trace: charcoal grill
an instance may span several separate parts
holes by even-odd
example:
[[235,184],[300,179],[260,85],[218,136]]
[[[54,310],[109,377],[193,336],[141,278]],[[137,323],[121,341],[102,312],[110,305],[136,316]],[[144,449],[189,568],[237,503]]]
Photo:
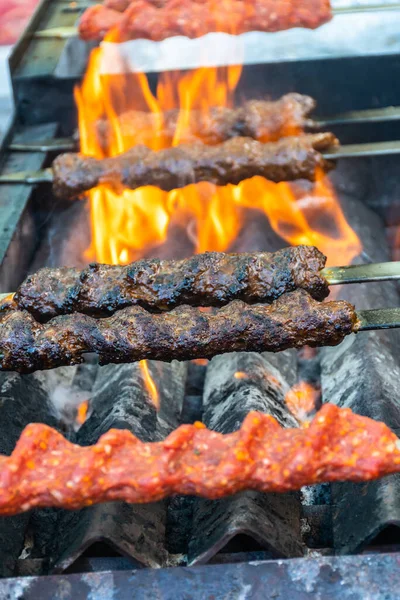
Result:
[[[397,475],[366,484],[345,483],[319,486],[295,494],[267,495],[249,492],[216,502],[183,496],[141,507],[123,503],[107,504],[79,511],[35,510],[30,514],[0,519],[0,593],[1,597],[61,599],[66,592],[78,598],[94,597],[121,598],[135,597],[186,598],[285,598],[343,598],[344,591],[352,598],[397,598],[400,552],[400,479]],[[284,426],[294,425],[283,401],[285,392],[301,378],[321,386],[323,402],[332,402],[382,421],[399,433],[400,332],[368,332],[333,348],[326,348],[311,359],[290,350],[277,355],[235,354],[215,358],[209,365],[150,362],[151,374],[160,392],[160,409],[157,413],[138,365],[110,365],[99,370],[95,362],[33,375],[0,374],[0,452],[10,454],[25,424],[34,421],[47,423],[82,445],[90,444],[111,427],[128,428],[144,441],[159,440],[181,423],[201,419],[211,428],[226,433],[236,429],[250,409],[270,413]],[[75,25],[81,5],[43,0],[10,60],[17,115],[0,152],[0,174],[48,167],[57,152],[55,147],[42,151],[20,152],[20,145],[72,136],[77,124],[72,88],[82,75],[88,54],[84,45],[71,57],[71,43],[62,39],[41,38],[37,33],[47,28]],[[338,38],[338,52],[315,47],[299,60],[287,53],[279,63],[268,55],[246,62],[237,91],[237,101],[267,95],[273,98],[295,90],[316,97],[320,118],[350,111],[400,105],[400,51],[395,40],[377,43],[372,35],[368,51],[346,52]],[[73,264],[83,267],[82,256],[89,239],[88,208],[84,202],[72,205],[55,200],[46,186],[0,185],[0,292],[15,289],[28,272],[44,265]],[[400,155],[342,159],[332,177],[346,217],[363,242],[363,261],[378,263],[397,257],[396,236],[400,222],[399,175]],[[370,119],[360,123],[335,124],[332,128],[344,144],[400,141],[400,119]],[[397,284],[390,282],[348,287],[340,294],[361,309],[400,304]],[[285,245],[263,219],[250,220],[235,243],[235,251],[275,250]],[[77,433],[73,430],[71,415],[58,413],[57,394],[74,394],[78,401],[91,396],[93,413]],[[164,253],[180,257],[179,238]],[[359,29],[360,48],[365,48],[365,30]],[[243,371],[252,377],[236,380],[232,374]],[[154,69],[147,77],[154,87],[158,74]],[[393,21],[400,11],[393,7]],[[291,32],[293,45],[298,33]]]

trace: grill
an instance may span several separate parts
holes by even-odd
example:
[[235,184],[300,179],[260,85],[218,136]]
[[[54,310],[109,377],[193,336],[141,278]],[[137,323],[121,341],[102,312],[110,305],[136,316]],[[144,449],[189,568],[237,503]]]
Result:
[[[135,588],[135,597],[246,598],[267,597],[342,598],[344,588],[353,598],[395,598],[397,593],[400,532],[400,477],[395,475],[365,484],[339,483],[314,486],[295,493],[279,494],[243,493],[218,501],[179,496],[148,505],[110,503],[75,511],[40,509],[0,520],[0,587],[1,597],[62,599],[66,590],[77,597],[129,598]],[[159,441],[181,424],[202,420],[209,428],[224,433],[236,431],[249,411],[256,410],[272,415],[286,428],[296,424],[285,404],[285,393],[301,380],[321,391],[319,403],[329,402],[386,423],[396,434],[399,430],[400,332],[371,331],[346,339],[341,345],[316,352],[287,350],[278,354],[226,354],[209,362],[167,363],[148,361],[148,374],[158,390],[157,404],[145,372],[136,364],[98,366],[94,356],[81,365],[25,375],[0,372],[0,453],[10,455],[25,425],[34,421],[49,424],[80,445],[90,445],[111,428],[128,429],[144,441]],[[328,26],[335,43],[327,35],[295,31],[276,34],[274,49],[268,35],[247,39],[243,73],[236,91],[237,101],[268,96],[274,98],[293,91],[313,96],[318,102],[316,117],[328,124],[344,145],[357,145],[330,176],[348,222],[364,244],[358,262],[381,262],[398,258],[400,129],[400,109],[377,110],[400,105],[400,49],[392,31],[400,10],[394,2],[373,9],[365,3],[356,7],[337,1],[336,8],[342,10]],[[85,72],[89,46],[43,31],[75,25],[84,5],[43,0],[9,61],[16,104],[16,118],[4,141],[0,156],[0,175],[48,168],[61,149],[73,148],[77,119],[73,88]],[[90,240],[88,202],[70,203],[54,199],[48,185],[0,184],[0,292],[14,290],[27,274],[42,266],[85,265],[84,252]],[[397,283],[347,285],[339,294],[362,310],[400,303]],[[235,251],[278,250],[286,245],[264,218],[250,216],[235,243]],[[153,90],[159,77],[159,55],[152,58],[143,50],[143,67]],[[179,234],[159,251],[164,258],[181,257],[184,245]],[[83,426],[76,428],[76,408],[90,397],[89,412]],[[181,51],[183,69],[196,66]],[[292,48],[304,40],[311,41],[296,55]],[[351,29],[353,44],[346,44],[346,35]],[[277,62],[275,49],[284,48]],[[369,37],[365,27],[375,27]]]

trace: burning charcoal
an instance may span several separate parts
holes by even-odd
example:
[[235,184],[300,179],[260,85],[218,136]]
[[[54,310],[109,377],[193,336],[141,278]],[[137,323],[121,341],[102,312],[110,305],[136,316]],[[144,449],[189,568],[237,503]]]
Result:
[[[102,434],[112,428],[127,429],[144,441],[159,441],[178,426],[185,388],[186,365],[175,361],[171,364],[143,361],[139,364],[111,365],[100,368],[93,389],[92,414],[76,435],[76,442],[83,446],[95,443]],[[62,571],[69,567],[91,546],[100,541],[144,566],[152,567],[165,565],[168,557],[165,545],[166,501],[145,505],[123,503],[109,503],[72,512],[61,511],[55,536],[56,544],[52,551],[55,561],[55,571]]]
[[[359,414],[383,421],[395,432],[400,432],[400,405],[398,400],[400,375],[400,331],[371,331],[359,336],[351,336],[335,349],[324,348],[321,352],[321,378],[324,402],[330,402],[343,407],[348,407]],[[331,485],[334,508],[333,531],[335,550],[341,553],[352,553],[360,550],[390,524],[400,522],[400,476],[396,474],[383,479],[362,484],[352,483],[336,483]],[[378,216],[364,205],[348,197],[343,199],[343,207],[347,218],[364,243],[363,261],[381,262],[389,259],[383,226]],[[383,299],[386,306],[399,306],[400,300],[395,283],[383,283],[341,287],[340,297],[350,300],[364,309],[381,307]]]
[[[285,352],[276,356],[236,353],[214,358],[208,366],[203,399],[204,406],[203,421],[210,429],[224,433],[237,431],[250,410],[255,410],[273,415],[281,425],[289,427],[297,426],[297,422],[289,412],[285,404],[285,397],[296,377],[296,355],[291,352]],[[275,556],[300,556],[303,552],[300,531],[300,500],[298,494],[277,495],[254,492],[244,492],[228,498],[215,501],[196,499],[194,503],[194,517],[192,535],[189,545],[189,563],[200,563],[208,560],[238,535],[246,535],[265,547],[269,548]]]

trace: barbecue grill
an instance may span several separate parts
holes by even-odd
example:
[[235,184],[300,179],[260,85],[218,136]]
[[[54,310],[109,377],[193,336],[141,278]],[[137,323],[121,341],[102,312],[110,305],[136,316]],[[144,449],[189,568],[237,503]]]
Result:
[[[252,490],[216,501],[181,495],[151,504],[107,503],[78,510],[42,509],[0,519],[0,596],[26,598],[63,598],[66,590],[78,598],[106,594],[108,598],[149,597],[259,597],[342,598],[344,589],[355,598],[397,598],[400,531],[400,476],[393,475],[367,483],[331,483],[282,494],[263,494]],[[399,432],[400,331],[369,331],[346,339],[341,345],[316,352],[288,350],[277,354],[230,353],[205,361],[163,363],[149,360],[147,374],[138,363],[99,366],[92,355],[81,365],[28,374],[0,373],[0,453],[10,455],[25,425],[34,422],[47,424],[83,447],[94,443],[111,428],[127,429],[144,442],[159,442],[181,424],[202,420],[208,428],[226,434],[236,431],[252,409],[274,416],[282,427],[297,425],[284,399],[300,380],[320,391],[319,403],[329,402],[386,423],[395,434]],[[378,263],[398,258],[400,127],[400,81],[399,6],[394,2],[365,10],[367,3],[336,2],[333,7],[342,9],[325,30],[284,32],[270,36],[246,34],[244,68],[236,93],[237,105],[254,98],[276,98],[294,91],[312,96],[317,102],[316,118],[348,148],[331,177],[348,222],[361,240],[364,249],[355,262]],[[85,44],[42,31],[75,26],[82,9],[81,3],[43,0],[9,61],[16,104],[15,120],[3,142],[0,157],[0,176],[49,168],[60,151],[76,149],[77,118],[72,90],[85,71],[90,48]],[[33,185],[0,182],[0,293],[16,290],[26,275],[43,266],[57,267],[67,263],[83,270],[90,233],[87,201],[73,203],[55,198],[46,182]],[[168,39],[160,45],[162,62],[153,42],[123,48],[128,57],[137,51],[153,91],[161,69],[195,67],[196,53],[181,52],[186,41],[177,39],[172,53],[166,51]],[[339,295],[362,311],[400,304],[398,285],[390,281],[343,286]],[[266,220],[251,216],[235,242],[234,251],[275,251],[288,245],[273,231]],[[185,258],[179,233],[160,250],[162,258]],[[76,428],[76,408],[90,397],[90,408],[83,426]],[[221,64],[229,53],[222,43],[214,64]]]

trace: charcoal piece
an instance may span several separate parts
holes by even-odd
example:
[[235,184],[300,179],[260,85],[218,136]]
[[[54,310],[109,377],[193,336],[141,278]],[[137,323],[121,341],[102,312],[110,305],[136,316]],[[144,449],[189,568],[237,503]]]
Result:
[[188,561],[190,565],[203,564],[207,562],[228,544],[233,543],[236,536],[249,538],[249,550],[255,550],[260,546],[270,551],[272,557],[290,557],[301,556],[303,552],[300,530],[300,503],[298,494],[264,494],[252,491],[247,491],[228,498],[215,501],[199,499],[194,500],[192,534],[189,544]]
[[[0,430],[0,454],[10,455],[24,427],[31,422],[42,422],[54,427],[58,427],[58,421],[52,414],[52,408],[43,377],[39,374],[22,376],[15,373],[6,374],[2,373],[0,377],[0,405],[1,409]],[[0,577],[12,576],[16,565],[16,562],[24,547],[24,542],[31,514],[27,513],[11,517],[0,517]]]
[[[238,535],[244,535],[266,548],[275,556],[300,556],[303,552],[300,529],[300,512],[301,506],[299,494],[266,494],[250,491],[217,501],[195,499],[193,510],[193,527],[188,552],[188,564],[206,562]],[[203,422],[211,429],[224,433],[236,431],[249,411],[256,410],[274,416],[282,426],[292,427],[297,425],[295,418],[290,414],[285,404],[285,396],[296,379],[296,356],[294,352],[288,351],[275,356],[254,354],[234,353],[214,358],[208,366],[203,397]],[[281,367],[286,376],[282,375]]]
[[[400,371],[400,331],[368,331],[358,336],[350,336],[334,350],[326,348],[321,350],[321,381],[324,401],[350,408],[355,412],[386,423],[394,432],[400,432],[400,408],[399,393]],[[352,483],[332,483],[333,521],[333,538],[336,552],[344,553],[360,551],[383,530],[393,523],[400,524],[400,477],[396,474],[380,480],[360,484]],[[342,202],[346,217],[364,243],[363,258],[378,263],[389,259],[383,226],[378,216],[365,206],[348,197]],[[341,287],[339,296],[355,303],[360,310],[385,306],[399,306],[400,300],[396,285],[392,282],[368,284]]]
[[[185,388],[186,365],[175,361],[170,364],[149,361],[144,364],[111,365],[99,368],[92,395],[92,414],[77,433],[75,441],[81,445],[90,445],[97,441],[100,436],[111,428],[128,429],[143,441],[155,441],[161,439],[178,426]],[[166,547],[166,523],[167,501],[145,505],[137,505],[120,502],[103,504],[78,511],[60,511],[55,536],[55,542],[51,553],[54,558],[53,571],[60,572],[68,568],[95,543],[102,542],[141,565],[152,567],[166,565],[168,561],[168,553]],[[157,396],[149,380],[149,376],[157,391]]]
[[68,568],[96,543],[104,543],[111,549],[130,558],[133,562],[133,566],[159,567],[167,563],[168,556],[165,546],[165,507],[163,502],[146,505],[137,505],[125,503],[115,502],[87,508],[79,511],[66,512],[59,523],[62,527],[63,537],[61,546],[65,549],[58,557],[53,572],[63,572]]

